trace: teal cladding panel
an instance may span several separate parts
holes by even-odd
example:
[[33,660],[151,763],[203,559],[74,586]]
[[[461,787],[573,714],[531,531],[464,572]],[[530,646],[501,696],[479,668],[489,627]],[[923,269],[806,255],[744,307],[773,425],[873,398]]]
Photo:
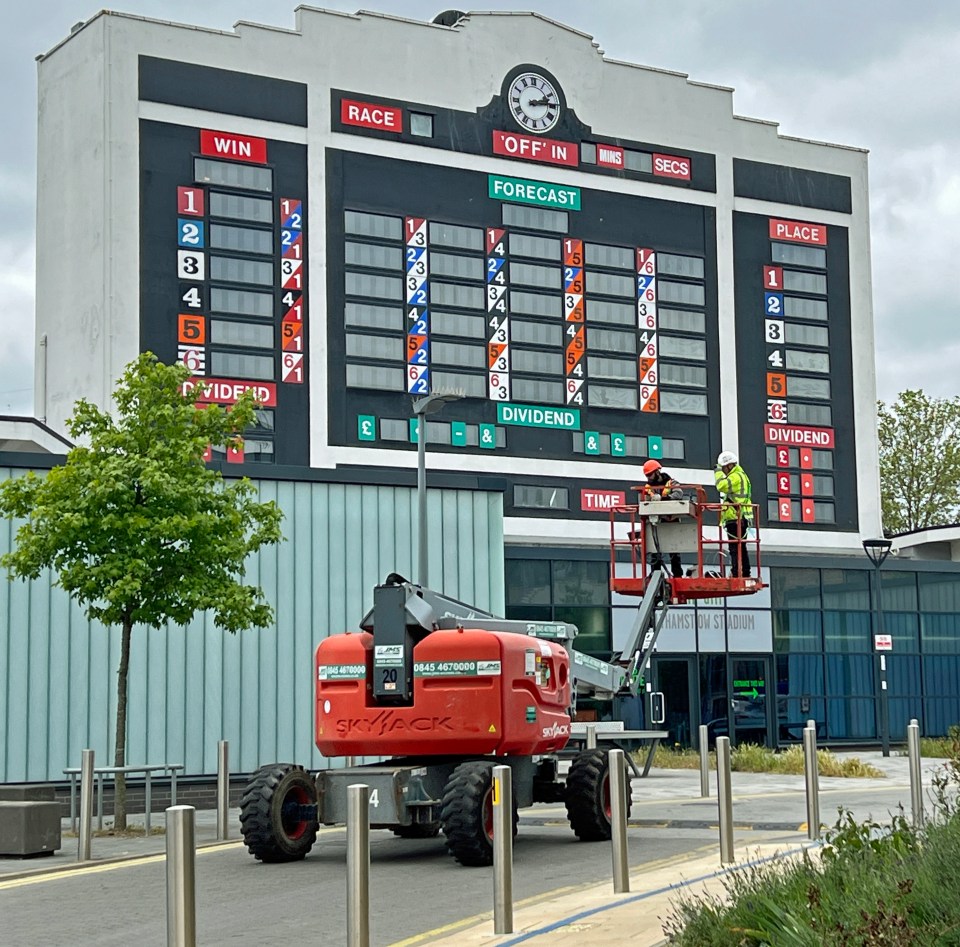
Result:
[[[416,491],[410,488],[283,481],[254,481],[261,500],[275,500],[284,513],[283,541],[247,561],[246,581],[260,585],[275,611],[275,625],[234,635],[216,629],[209,615],[198,615],[187,627],[134,628],[131,650],[127,764],[184,763],[186,775],[216,773],[218,740],[229,740],[231,771],[248,772],[273,761],[296,761],[316,770],[336,763],[322,757],[314,746],[314,649],[323,636],[357,628],[360,619],[372,605],[372,589],[391,572],[414,578],[417,558]],[[63,767],[79,766],[81,749],[94,748],[97,765],[113,764],[119,630],[88,621],[79,607],[46,576],[32,582],[0,581],[0,782],[63,780]],[[501,615],[504,610],[503,510],[500,492],[428,490],[430,586],[448,595]],[[12,548],[16,525],[0,519],[0,554]],[[22,475],[20,470],[0,468],[0,478]]]

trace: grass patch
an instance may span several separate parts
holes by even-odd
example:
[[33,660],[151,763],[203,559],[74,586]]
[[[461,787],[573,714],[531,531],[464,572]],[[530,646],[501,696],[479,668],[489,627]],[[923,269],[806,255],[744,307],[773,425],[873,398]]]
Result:
[[[731,750],[731,771],[790,775],[802,775],[804,771],[804,755],[801,746],[793,746],[777,752],[758,745],[743,744]],[[877,768],[854,757],[838,757],[830,750],[817,750],[818,772],[824,776],[884,778],[885,774]],[[653,761],[653,766],[666,769],[699,769],[699,751],[677,747],[667,748],[658,746]],[[716,770],[716,754],[712,751],[709,756],[711,770]]]
[[[120,831],[108,826],[103,829],[93,829],[91,835],[95,838],[145,838],[145,828],[143,824],[128,823],[127,829]],[[151,824],[150,836],[166,835],[164,824]],[[78,838],[78,833],[69,831],[62,832],[63,837],[72,838]]]

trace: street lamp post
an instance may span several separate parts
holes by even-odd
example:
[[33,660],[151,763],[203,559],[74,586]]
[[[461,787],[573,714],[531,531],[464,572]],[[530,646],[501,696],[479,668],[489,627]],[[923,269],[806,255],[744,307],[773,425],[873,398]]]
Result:
[[[874,567],[875,573],[874,591],[876,620],[875,635],[883,635],[882,614],[882,601],[881,568],[891,550],[892,542],[887,539],[863,539],[862,544],[864,550]],[[887,686],[885,653],[877,648],[877,640],[875,636],[874,642],[879,664],[880,704],[880,723],[883,757],[890,757],[888,693]]]
[[413,400],[413,411],[417,419],[417,444],[418,448],[417,467],[418,539],[418,570],[417,581],[422,586],[428,586],[428,561],[426,479],[426,415],[440,411],[446,403],[463,399],[466,393],[462,390],[437,391]]

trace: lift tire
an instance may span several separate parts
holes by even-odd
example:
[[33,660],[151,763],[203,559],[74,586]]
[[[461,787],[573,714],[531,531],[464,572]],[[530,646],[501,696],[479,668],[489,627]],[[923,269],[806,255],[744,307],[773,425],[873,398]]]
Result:
[[400,825],[392,827],[391,831],[399,838],[408,839],[428,839],[438,837],[442,825],[438,822],[431,823],[412,823],[409,825]]
[[[582,841],[608,841],[612,835],[609,769],[609,761],[607,751],[599,749],[591,749],[580,752],[572,763],[566,781],[565,803],[569,822],[576,836]],[[627,814],[629,818],[631,802],[629,773],[626,789]]]
[[[493,762],[473,760],[459,764],[449,778],[442,798],[441,821],[448,850],[459,863],[468,867],[486,867],[493,863]],[[518,815],[515,804],[513,810],[513,836],[517,833]]]
[[[247,848],[254,857],[265,863],[289,862],[303,859],[315,843],[319,826],[317,815],[317,793],[315,781],[302,767],[294,764],[273,764],[261,768],[248,785],[240,802],[241,831]],[[304,807],[312,807],[312,816],[304,812]]]

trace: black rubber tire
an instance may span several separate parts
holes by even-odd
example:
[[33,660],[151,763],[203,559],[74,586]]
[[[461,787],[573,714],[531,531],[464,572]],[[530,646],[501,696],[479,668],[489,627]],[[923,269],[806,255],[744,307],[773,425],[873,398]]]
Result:
[[[448,780],[442,799],[441,820],[448,850],[459,863],[468,867],[486,867],[493,863],[493,849],[492,762],[475,760],[459,764]],[[513,810],[513,837],[517,834],[518,814],[515,804]]]
[[[580,752],[572,763],[566,781],[565,803],[569,822],[576,836],[582,841],[608,841],[612,836],[610,805],[609,765],[607,751],[599,749],[592,749]],[[628,818],[631,807],[630,780],[627,773],[626,797]]]
[[413,823],[409,825],[402,825],[394,826],[391,830],[397,837],[407,839],[428,839],[437,837],[440,833],[441,825],[438,821],[431,823]]
[[[248,785],[240,802],[241,831],[247,848],[254,857],[265,863],[289,862],[303,859],[315,843],[319,826],[316,815],[317,798],[316,783],[303,768],[294,764],[274,764],[261,768]],[[314,806],[313,819],[303,818],[302,806]]]

